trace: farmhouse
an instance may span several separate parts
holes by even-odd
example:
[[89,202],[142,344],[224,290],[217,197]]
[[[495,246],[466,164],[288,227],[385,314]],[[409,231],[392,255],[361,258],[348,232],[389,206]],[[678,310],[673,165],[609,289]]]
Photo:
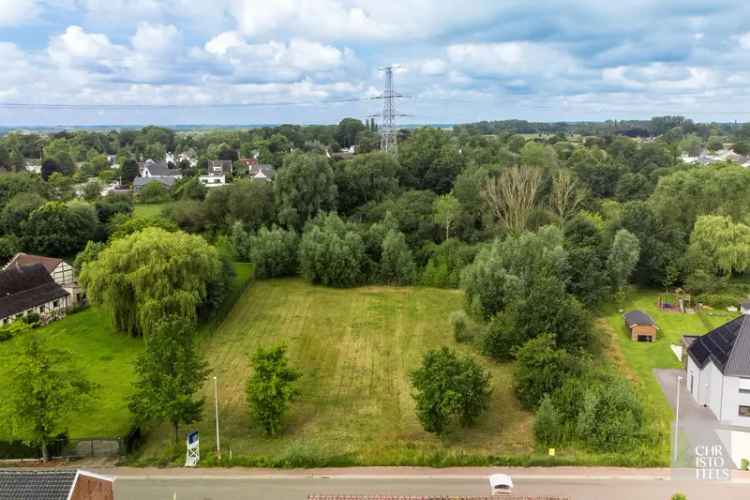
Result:
[[750,314],[743,315],[693,340],[688,348],[687,373],[687,389],[698,403],[708,407],[721,422],[731,425],[750,427]]
[[42,317],[47,318],[64,314],[67,308],[74,306],[84,299],[84,295],[76,279],[73,267],[61,259],[19,253],[14,256],[9,263],[5,265],[0,273],[0,324],[4,324],[28,313],[38,313]]
[[657,327],[655,321],[647,314],[641,311],[638,310],[625,313],[624,316],[625,324],[629,331],[633,341],[646,341],[653,342],[656,338]]
[[16,470],[0,470],[0,499],[28,500],[114,500],[113,478],[81,470],[46,470],[40,471],[20,469]]

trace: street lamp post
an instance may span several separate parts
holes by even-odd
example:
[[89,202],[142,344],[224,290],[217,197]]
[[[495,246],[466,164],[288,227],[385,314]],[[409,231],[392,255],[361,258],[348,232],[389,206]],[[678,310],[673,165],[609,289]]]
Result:
[[679,419],[680,397],[680,390],[681,382],[684,378],[682,376],[678,376],[677,379],[676,402],[674,437],[673,462],[676,466],[678,460],[679,452],[678,445],[679,447]]
[[215,375],[213,378],[214,383],[215,395],[215,414],[216,436],[216,440],[217,454],[219,459],[221,459],[220,435],[219,424],[218,399],[218,389],[217,378]]

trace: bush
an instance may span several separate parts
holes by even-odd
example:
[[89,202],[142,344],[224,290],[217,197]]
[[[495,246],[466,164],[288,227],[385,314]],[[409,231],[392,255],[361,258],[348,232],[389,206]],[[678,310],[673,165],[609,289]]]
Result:
[[460,310],[459,311],[455,311],[450,314],[449,319],[452,326],[455,341],[459,343],[467,342],[473,339],[474,333],[472,326],[469,319],[464,311]]
[[164,185],[156,181],[149,182],[141,188],[137,195],[138,200],[143,203],[162,203],[170,200],[170,192]]
[[642,434],[642,427],[644,423],[643,407],[630,387],[625,381],[611,380],[607,384],[603,384],[592,387],[587,391],[584,397],[582,410],[578,417],[576,428],[577,437],[592,449],[597,451],[614,452],[623,450],[636,444]]
[[382,248],[380,264],[380,277],[386,284],[399,285],[409,285],[415,280],[416,272],[416,268],[412,254],[406,243],[404,235],[400,231],[390,230],[386,235],[382,243]]
[[454,420],[464,427],[470,426],[489,406],[489,402],[492,391],[489,372],[485,371],[477,362],[468,357],[460,357],[446,346],[441,349],[429,351],[424,355],[421,367],[413,371],[410,376],[417,408],[417,415],[425,431],[442,434]]
[[560,444],[563,434],[561,418],[552,401],[549,396],[545,396],[540,405],[535,417],[533,428],[534,433],[537,443],[545,447],[552,447]]
[[288,404],[300,394],[295,385],[301,374],[289,367],[285,347],[281,346],[269,349],[258,348],[251,360],[253,367],[253,374],[248,381],[246,389],[247,401],[250,412],[255,420],[260,424],[267,435],[276,435],[280,431],[283,417],[287,410]]
[[675,493],[671,498],[671,500],[687,500],[687,496],[685,494],[678,492],[679,493]]
[[732,293],[704,293],[706,294],[701,294],[696,297],[697,302],[717,308],[723,308],[731,306],[735,306],[742,301],[739,295]]
[[745,470],[746,471],[750,469],[750,460],[746,459],[748,458],[743,458],[742,460],[741,458],[740,468],[741,470]]
[[361,270],[366,258],[363,240],[351,225],[344,222],[335,214],[323,214],[307,225],[299,249],[298,257],[302,274],[311,283],[337,287],[350,287],[360,283],[363,278]]

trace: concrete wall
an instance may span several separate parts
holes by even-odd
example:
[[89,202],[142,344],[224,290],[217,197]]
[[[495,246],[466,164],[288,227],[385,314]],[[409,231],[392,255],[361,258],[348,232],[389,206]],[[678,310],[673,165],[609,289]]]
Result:
[[717,418],[717,419],[721,420],[722,411],[723,381],[723,375],[713,362],[709,361],[704,368],[703,371],[709,375],[707,382],[708,386],[707,399],[706,404],[712,411]]
[[[690,356],[688,354],[687,359],[686,387],[692,395],[695,401],[702,405],[703,401],[700,399],[701,385],[701,371]],[[692,378],[692,388],[691,385],[691,376]]]
[[725,423],[736,426],[750,427],[750,417],[745,417],[739,416],[739,405],[750,406],[750,394],[746,393],[739,393],[741,379],[738,377],[725,377],[724,384],[724,389],[721,420]]

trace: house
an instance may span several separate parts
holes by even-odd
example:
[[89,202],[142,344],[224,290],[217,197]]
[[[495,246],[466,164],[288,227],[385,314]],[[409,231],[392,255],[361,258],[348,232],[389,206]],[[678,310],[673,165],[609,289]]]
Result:
[[750,314],[744,314],[706,334],[691,341],[688,350],[686,381],[688,391],[697,402],[711,409],[718,420],[729,425],[750,427]]
[[169,169],[167,162],[159,162],[149,159],[139,165],[139,176],[145,178],[175,178],[176,181],[183,177],[182,172],[178,169]]
[[233,173],[233,165],[231,160],[210,160],[208,163],[208,170],[209,172],[221,170],[226,176],[231,176]]
[[45,320],[63,316],[70,305],[71,299],[70,293],[57,283],[42,264],[20,265],[16,263],[0,272],[0,325],[5,325],[29,314],[35,313]]
[[208,175],[199,175],[199,182],[205,186],[209,188],[222,186],[226,185],[226,177],[223,171],[222,165],[217,165],[209,168]]
[[97,474],[82,470],[26,470],[19,468],[10,470],[0,470],[0,500],[114,500],[114,478]]
[[656,340],[656,333],[658,328],[654,320],[647,314],[641,311],[637,310],[635,311],[631,311],[624,314],[625,325],[629,332],[633,341],[647,341],[652,342]]
[[272,181],[275,175],[275,170],[272,165],[264,164],[256,164],[249,167],[248,171],[251,179],[255,180],[259,180],[268,182]]
[[3,267],[3,271],[15,266],[30,266],[36,264],[41,264],[57,284],[67,291],[70,295],[70,305],[73,306],[84,300],[85,296],[76,278],[74,268],[62,259],[28,254],[24,253],[18,253]]
[[37,174],[41,174],[42,160],[40,159],[24,159],[24,169],[28,172]]

